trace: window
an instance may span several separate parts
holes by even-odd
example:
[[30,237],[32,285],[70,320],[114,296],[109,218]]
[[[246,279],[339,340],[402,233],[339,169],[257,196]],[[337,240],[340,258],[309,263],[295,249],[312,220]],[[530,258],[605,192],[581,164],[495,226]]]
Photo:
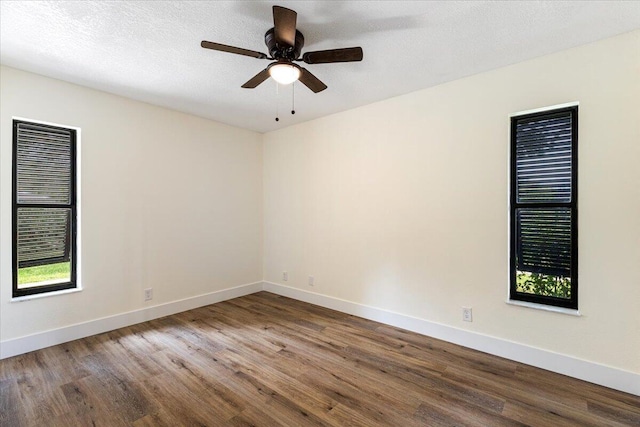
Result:
[[76,244],[77,224],[76,201],[76,130],[18,120],[14,120],[13,125],[13,297],[17,297],[67,289],[76,288],[76,265],[77,259]]
[[511,153],[510,244],[511,256],[510,279],[510,299],[575,309],[578,308],[577,247],[577,168],[578,107],[573,106],[553,110],[511,117]]

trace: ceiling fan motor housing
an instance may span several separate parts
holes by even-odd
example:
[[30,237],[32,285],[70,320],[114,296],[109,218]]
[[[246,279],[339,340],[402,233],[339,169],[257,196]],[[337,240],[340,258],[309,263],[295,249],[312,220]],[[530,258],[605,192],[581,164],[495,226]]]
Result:
[[296,30],[295,41],[295,46],[281,45],[276,42],[274,28],[270,28],[265,35],[265,43],[268,48],[269,52],[274,59],[280,60],[282,59],[292,61],[299,58],[304,44],[304,36],[300,31]]

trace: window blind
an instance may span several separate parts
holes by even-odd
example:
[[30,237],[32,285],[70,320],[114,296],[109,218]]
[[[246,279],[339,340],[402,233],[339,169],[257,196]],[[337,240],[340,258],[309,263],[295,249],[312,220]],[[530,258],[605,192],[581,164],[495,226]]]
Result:
[[521,271],[567,277],[571,276],[572,246],[572,213],[571,204],[573,196],[572,167],[572,140],[573,127],[571,110],[546,114],[541,114],[516,119],[515,130],[515,140],[516,240],[516,268]]
[[31,123],[20,122],[17,126],[16,153],[17,248],[18,264],[19,268],[58,262],[69,261],[70,255],[72,180],[72,136],[69,130]]
[[519,203],[530,202],[570,202],[571,198],[572,138],[572,126],[570,112],[546,117],[518,120],[516,138],[516,149],[517,199]]
[[516,210],[517,231],[518,235],[517,242],[517,252],[518,270],[522,271],[569,277],[571,270],[571,210],[566,208],[546,209],[529,208]]
[[19,123],[17,139],[17,203],[44,204],[54,204],[69,205],[71,196],[71,134],[68,130],[50,128],[33,124]]

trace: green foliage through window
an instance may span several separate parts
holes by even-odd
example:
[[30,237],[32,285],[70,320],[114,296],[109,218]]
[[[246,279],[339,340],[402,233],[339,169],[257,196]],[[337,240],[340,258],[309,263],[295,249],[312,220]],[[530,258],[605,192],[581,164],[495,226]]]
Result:
[[18,271],[18,285],[36,284],[40,284],[43,282],[70,280],[70,262],[61,262],[63,263],[49,264],[40,266],[20,268]]
[[533,273],[517,271],[517,291],[536,295],[545,296],[568,299],[571,299],[571,281],[569,277],[556,276],[537,273]]

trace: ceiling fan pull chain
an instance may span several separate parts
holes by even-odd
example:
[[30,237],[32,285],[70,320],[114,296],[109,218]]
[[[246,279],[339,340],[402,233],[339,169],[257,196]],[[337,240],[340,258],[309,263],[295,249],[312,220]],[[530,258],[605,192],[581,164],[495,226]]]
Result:
[[279,85],[276,81],[276,116],[275,121],[278,122],[279,120]]
[[291,114],[294,115],[295,113],[295,81],[292,85],[292,107]]

